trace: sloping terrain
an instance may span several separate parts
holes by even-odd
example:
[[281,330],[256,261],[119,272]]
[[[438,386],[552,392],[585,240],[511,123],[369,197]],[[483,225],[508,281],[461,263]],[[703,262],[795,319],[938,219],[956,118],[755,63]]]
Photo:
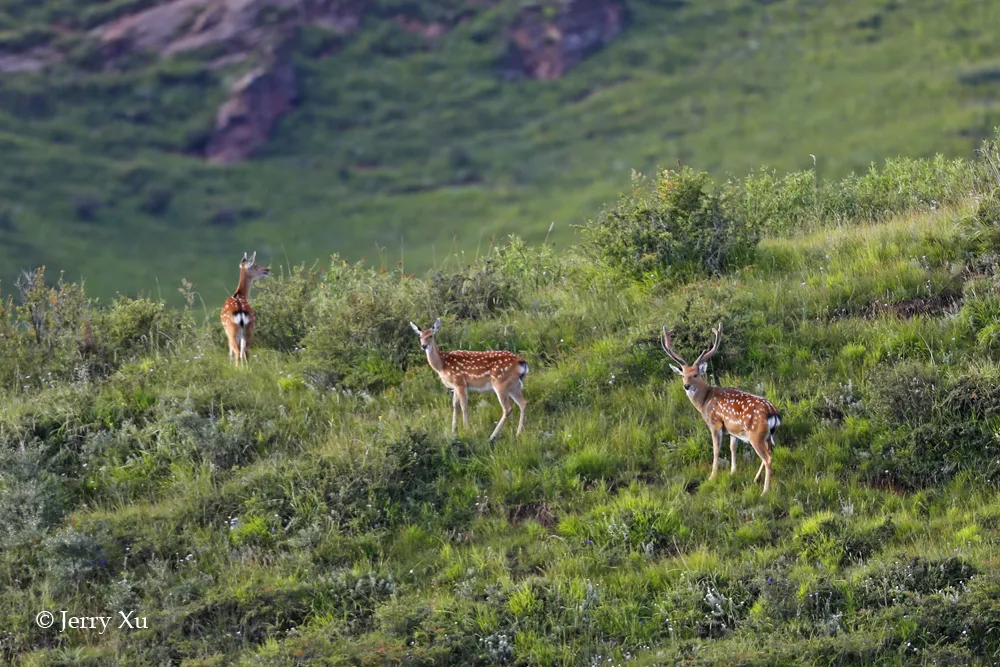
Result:
[[[672,236],[656,239],[655,251],[716,227],[682,229],[679,220],[745,227],[752,246],[738,263],[731,252],[721,274],[681,277],[656,260],[590,245],[563,253],[513,240],[470,268],[425,279],[333,261],[323,271],[303,269],[262,281],[253,294],[260,327],[248,369],[229,367],[216,315],[204,312],[193,293],[182,312],[143,298],[96,307],[73,285],[35,275],[19,310],[8,304],[0,317],[0,612],[4,663],[41,665],[860,665],[991,664],[1000,651],[1000,573],[997,566],[1000,464],[1000,294],[997,269],[1000,205],[984,162],[894,161],[863,179],[846,179],[816,192],[810,173],[747,181],[713,199],[691,172],[659,174],[587,231],[588,245],[608,226],[672,209]],[[768,396],[781,411],[771,492],[761,497],[750,447],[740,445],[736,472],[708,481],[710,438],[658,345],[660,327],[673,326],[675,347],[687,357],[704,348],[719,320],[727,331],[709,372],[714,381]],[[511,424],[494,444],[485,440],[501,410],[492,395],[471,396],[469,429],[450,435],[450,398],[427,366],[408,321],[426,326],[439,314],[443,349],[513,349],[527,358],[527,427],[517,440]],[[114,617],[108,631],[37,627],[42,610]],[[118,614],[134,610],[143,627],[121,627]]]
[[[256,249],[265,261],[287,265],[331,254],[412,271],[460,265],[512,231],[537,242],[547,235],[562,246],[573,239],[573,228],[627,186],[630,170],[684,162],[723,177],[767,164],[783,170],[812,167],[815,155],[821,179],[836,178],[893,154],[968,156],[997,121],[999,47],[992,33],[1000,7],[972,0],[917,0],[883,3],[731,0],[708,3],[578,0],[564,19],[564,3],[474,2],[461,0],[350,2],[344,0],[223,2],[219,0],[8,0],[0,4],[0,275],[7,294],[20,270],[42,264],[75,280],[84,277],[94,295],[153,293],[180,304],[177,288],[182,277],[193,281],[207,303],[215,308],[235,283],[235,263],[245,250]],[[229,165],[207,164],[206,154],[226,163],[250,146],[250,161]],[[257,70],[272,71],[277,59],[287,71],[273,77],[242,79]],[[242,124],[247,99],[265,112]],[[186,9],[166,22],[163,7]],[[574,51],[567,36],[582,39]]]

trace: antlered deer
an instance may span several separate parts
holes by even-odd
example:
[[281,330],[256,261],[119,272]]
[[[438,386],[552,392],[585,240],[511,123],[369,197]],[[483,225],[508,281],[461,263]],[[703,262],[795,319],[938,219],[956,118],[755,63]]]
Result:
[[513,408],[512,401],[518,405],[520,414],[516,435],[520,435],[524,425],[526,401],[522,394],[523,380],[529,371],[527,362],[516,354],[506,351],[456,351],[440,353],[434,338],[442,325],[439,317],[431,329],[423,330],[411,321],[410,325],[419,336],[422,348],[426,353],[429,364],[438,374],[445,386],[453,390],[453,411],[452,432],[456,433],[458,411],[461,406],[464,428],[468,427],[467,411],[468,391],[485,392],[492,390],[496,393],[504,413],[489,439],[491,443],[497,436]]
[[772,457],[771,448],[774,444],[773,436],[781,421],[781,417],[774,405],[764,398],[737,389],[709,386],[705,378],[707,362],[718,350],[722,332],[721,321],[718,328],[712,330],[715,340],[713,347],[705,351],[690,366],[671,349],[671,332],[664,326],[662,346],[664,351],[682,367],[670,366],[673,371],[682,377],[685,391],[690,401],[698,410],[711,431],[713,443],[713,464],[710,480],[716,476],[719,462],[721,438],[724,429],[730,436],[731,462],[731,473],[736,473],[736,446],[737,438],[750,443],[762,461],[753,482],[759,479],[762,470],[765,474],[763,493],[768,492],[772,470]]
[[256,315],[249,302],[250,285],[256,280],[269,275],[269,268],[260,266],[255,263],[256,251],[249,258],[245,252],[240,263],[240,278],[238,286],[233,295],[226,300],[221,312],[221,320],[228,339],[230,359],[234,359],[237,366],[247,360],[247,352],[252,342],[256,320]]

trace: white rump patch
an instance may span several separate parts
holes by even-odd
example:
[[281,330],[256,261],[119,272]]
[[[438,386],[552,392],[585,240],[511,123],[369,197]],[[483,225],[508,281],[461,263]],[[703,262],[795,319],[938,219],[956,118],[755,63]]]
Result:
[[237,312],[232,315],[234,323],[240,326],[246,326],[249,322],[249,317],[248,313],[244,312]]
[[772,415],[767,418],[767,423],[770,431],[773,432],[781,424],[781,420],[779,416],[775,415]]

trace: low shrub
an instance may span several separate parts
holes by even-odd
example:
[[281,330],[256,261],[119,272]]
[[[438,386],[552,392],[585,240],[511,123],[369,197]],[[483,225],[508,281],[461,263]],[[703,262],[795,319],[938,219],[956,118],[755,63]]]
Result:
[[473,265],[464,271],[453,273],[436,272],[429,279],[432,303],[438,306],[436,313],[443,315],[449,315],[461,320],[479,320],[516,307],[518,302],[516,287],[513,280],[497,269],[489,259],[481,264]]
[[316,266],[308,267],[301,265],[290,269],[288,275],[272,276],[260,282],[254,297],[254,307],[260,314],[254,336],[254,344],[282,351],[290,351],[302,345],[304,337],[315,324],[316,310],[315,298],[321,278],[320,272]]
[[12,298],[0,304],[0,383],[25,390],[41,387],[51,387],[61,380],[91,379],[109,374],[140,355],[167,351],[182,342],[194,330],[194,323],[189,314],[170,309],[161,301],[120,296],[107,307],[98,307],[87,298],[83,285],[64,281],[61,276],[52,286],[46,282],[45,266],[21,275],[17,283],[20,304],[16,305]]
[[874,482],[913,489],[939,484],[953,478],[959,471],[968,470],[993,483],[997,483],[1000,470],[1000,446],[990,419],[1000,408],[1000,392],[997,388],[1000,371],[994,366],[972,368],[953,377],[946,376],[941,368],[906,362],[880,373],[873,378],[869,400],[870,408],[882,424],[872,445],[871,458],[864,461],[863,467]]
[[715,192],[707,174],[684,168],[679,171],[663,170],[653,179],[635,173],[630,192],[621,196],[616,205],[605,209],[583,228],[585,248],[593,255],[634,278],[660,277],[673,281],[681,281],[700,275],[720,274],[751,258],[761,232],[745,220],[728,217],[720,195]]
[[785,233],[799,229],[806,223],[821,215],[818,194],[818,184],[813,170],[789,173],[779,178],[774,170],[761,169],[740,180],[731,178],[724,192],[724,202],[727,213],[732,217],[744,220],[751,228],[770,234]]
[[372,391],[399,384],[407,367],[422,357],[409,321],[425,321],[432,311],[426,283],[399,273],[378,272],[335,259],[317,298],[313,326],[303,338],[305,370],[316,386],[341,386]]

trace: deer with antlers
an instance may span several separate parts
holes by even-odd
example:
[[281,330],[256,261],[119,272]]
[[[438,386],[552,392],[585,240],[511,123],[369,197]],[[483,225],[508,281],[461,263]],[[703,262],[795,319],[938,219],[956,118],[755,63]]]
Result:
[[228,339],[230,359],[234,359],[237,366],[247,361],[247,352],[252,342],[256,320],[256,315],[249,302],[250,287],[254,281],[269,275],[269,268],[260,266],[255,263],[256,251],[249,258],[245,252],[240,263],[240,279],[236,291],[226,301],[221,312],[221,320]]
[[410,325],[417,334],[432,369],[437,372],[444,385],[453,391],[453,410],[452,433],[457,431],[458,412],[461,407],[464,428],[468,428],[467,410],[468,402],[468,392],[495,392],[503,409],[503,414],[489,439],[490,443],[495,440],[507,418],[513,410],[512,403],[517,403],[520,413],[516,436],[520,435],[523,429],[527,402],[523,396],[523,381],[529,370],[527,362],[516,354],[506,351],[455,351],[441,353],[436,345],[435,336],[442,324],[439,317],[431,329],[423,330],[411,321]]
[[772,468],[772,448],[774,444],[773,436],[781,421],[781,417],[774,405],[766,399],[737,389],[709,386],[705,378],[707,362],[718,350],[722,333],[722,322],[712,331],[715,336],[714,345],[699,356],[691,366],[671,349],[671,332],[664,326],[662,346],[669,357],[678,363],[681,367],[670,366],[673,371],[682,377],[685,392],[692,404],[697,408],[712,434],[713,448],[713,462],[710,480],[715,478],[719,463],[721,439],[724,431],[730,435],[731,464],[730,469],[731,474],[736,473],[736,453],[737,439],[750,443],[761,460],[761,465],[754,479],[755,484],[763,471],[765,475],[762,495],[769,490]]

